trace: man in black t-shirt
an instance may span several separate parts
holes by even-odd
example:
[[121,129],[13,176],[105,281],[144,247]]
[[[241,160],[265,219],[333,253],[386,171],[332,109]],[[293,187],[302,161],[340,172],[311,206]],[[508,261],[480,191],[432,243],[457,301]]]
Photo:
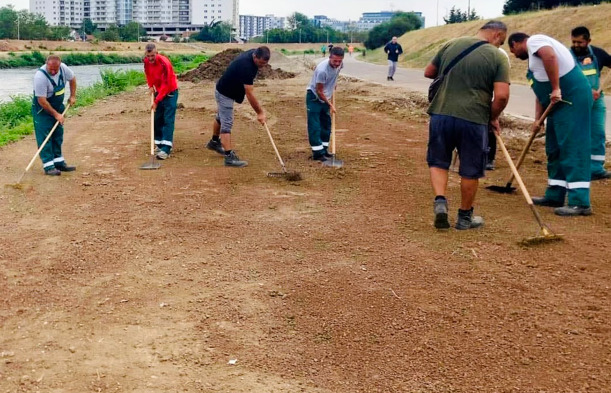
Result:
[[268,47],[263,46],[244,52],[234,59],[216,84],[215,98],[218,106],[218,111],[213,126],[213,135],[206,147],[225,156],[225,166],[242,167],[246,166],[248,162],[240,160],[232,148],[231,137],[231,132],[233,124],[233,110],[234,102],[239,104],[243,102],[245,96],[257,115],[257,120],[263,125],[266,121],[266,115],[254,94],[253,84],[259,69],[267,65],[270,58],[270,51]]

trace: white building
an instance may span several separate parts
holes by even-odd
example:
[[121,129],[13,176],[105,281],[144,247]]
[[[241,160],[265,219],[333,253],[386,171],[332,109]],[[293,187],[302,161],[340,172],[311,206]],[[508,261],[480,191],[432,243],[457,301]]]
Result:
[[266,30],[278,28],[282,29],[286,27],[286,18],[282,17],[275,17],[272,13],[265,16],[241,15],[239,17],[239,24],[240,28],[239,33],[239,37],[243,39],[249,40],[254,37],[262,36]]
[[63,25],[79,28],[85,18],[89,19],[101,29],[106,29],[110,24],[124,25],[134,20],[143,25],[151,35],[168,35],[179,34],[186,31],[200,30],[203,25],[219,21],[225,21],[231,23],[236,33],[239,27],[239,0],[30,0],[30,12],[42,15],[51,26]]

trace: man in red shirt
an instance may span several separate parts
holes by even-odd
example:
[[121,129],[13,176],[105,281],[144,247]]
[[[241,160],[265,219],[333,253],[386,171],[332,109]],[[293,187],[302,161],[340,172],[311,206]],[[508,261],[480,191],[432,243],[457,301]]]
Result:
[[168,58],[162,55],[158,54],[155,44],[149,43],[145,48],[144,70],[149,88],[150,94],[154,94],[155,98],[151,108],[155,112],[154,121],[154,135],[155,143],[158,149],[157,154],[157,158],[163,160],[169,157],[171,151],[173,146],[173,138],[178,95],[178,87],[177,78],[175,74],[171,63]]

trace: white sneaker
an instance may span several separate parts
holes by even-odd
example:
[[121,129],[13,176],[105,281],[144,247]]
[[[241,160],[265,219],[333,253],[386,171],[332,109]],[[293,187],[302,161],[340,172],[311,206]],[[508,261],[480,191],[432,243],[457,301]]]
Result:
[[156,155],[156,157],[160,160],[164,160],[168,158],[169,156],[169,154],[162,150],[160,150]]

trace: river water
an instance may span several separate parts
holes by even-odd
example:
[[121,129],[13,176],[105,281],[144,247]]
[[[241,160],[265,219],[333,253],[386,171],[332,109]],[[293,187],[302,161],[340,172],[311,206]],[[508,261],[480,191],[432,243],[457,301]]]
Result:
[[[37,68],[18,68],[16,69],[0,69],[0,99],[0,103],[10,101],[11,96],[22,94],[32,95],[33,87],[33,79]],[[70,67],[74,72],[77,79],[77,87],[80,88],[89,86],[101,80],[100,71],[109,69],[112,70],[143,70],[143,64],[122,64],[120,65],[97,65],[75,66]],[[69,96],[69,87],[67,85],[66,98]]]

